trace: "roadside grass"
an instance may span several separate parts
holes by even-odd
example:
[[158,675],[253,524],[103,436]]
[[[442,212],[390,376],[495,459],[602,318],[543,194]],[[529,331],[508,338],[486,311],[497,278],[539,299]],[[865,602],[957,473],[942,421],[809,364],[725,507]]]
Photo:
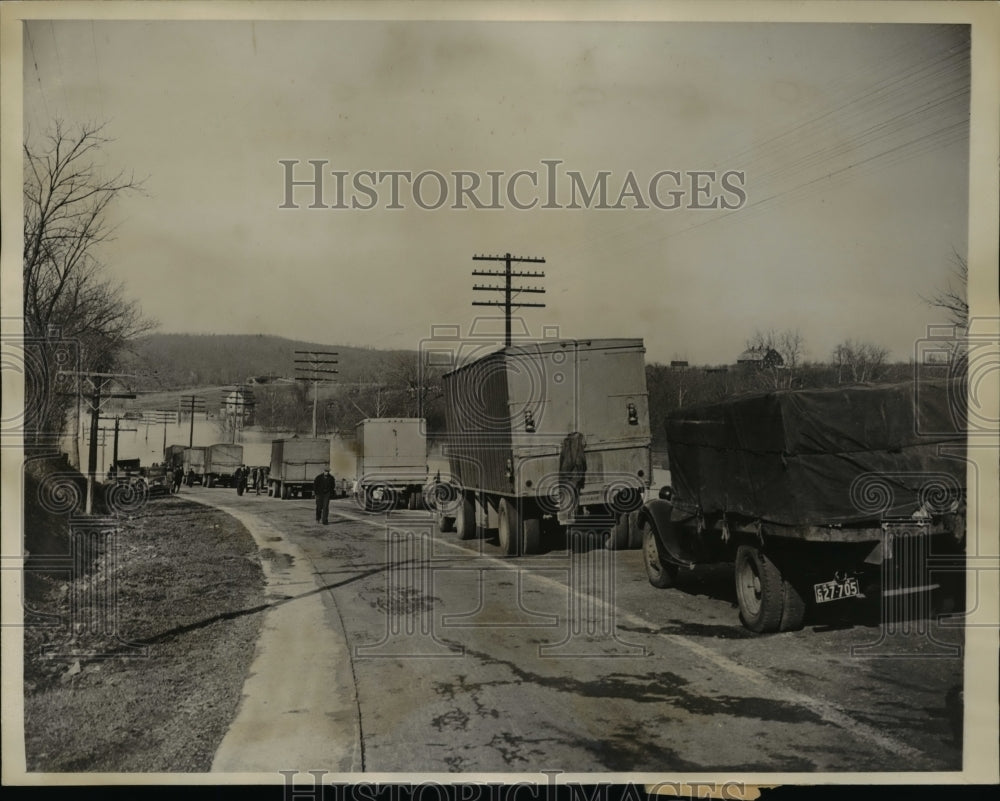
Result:
[[[26,568],[24,647],[24,732],[27,770],[37,772],[205,772],[238,707],[261,624],[264,580],[255,543],[244,527],[224,513],[171,496],[157,496],[128,515],[102,518],[107,525],[88,534],[84,526],[62,524],[63,532],[26,532],[26,542],[70,543],[82,554],[79,570],[64,571]],[[26,513],[26,526],[60,526],[56,517]],[[86,538],[93,547],[80,547]]]

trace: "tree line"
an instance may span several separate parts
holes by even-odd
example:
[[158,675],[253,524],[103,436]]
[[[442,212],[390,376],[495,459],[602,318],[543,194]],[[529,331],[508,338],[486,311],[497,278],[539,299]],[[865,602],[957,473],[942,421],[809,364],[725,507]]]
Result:
[[[67,426],[80,420],[85,375],[129,368],[138,374],[129,381],[192,387],[206,378],[174,363],[159,376],[156,370],[167,360],[137,356],[136,342],[156,327],[156,322],[145,316],[122,284],[109,278],[100,259],[100,246],[114,234],[107,213],[120,197],[142,193],[142,182],[126,170],[106,170],[106,150],[111,142],[101,125],[66,126],[57,122],[39,141],[24,141],[23,355],[25,383],[24,443],[27,454],[53,452]],[[797,330],[776,330],[757,331],[747,340],[745,364],[720,368],[649,364],[646,369],[653,435],[660,442],[665,416],[674,409],[752,391],[833,386],[846,383],[904,380],[913,375],[911,366],[887,363],[888,352],[878,344],[845,339],[822,364],[804,361],[804,339]],[[440,374],[419,369],[417,352],[371,352],[354,362],[338,384],[320,385],[316,423],[325,433],[350,431],[364,417],[426,416],[431,432],[444,429],[444,412]],[[256,388],[255,420],[266,429],[303,432],[312,428],[313,386],[300,381],[282,385],[266,374]],[[967,261],[956,252],[940,289],[923,300],[954,323],[958,344],[968,325]],[[227,374],[227,381],[245,381],[246,375]],[[961,345],[957,344],[952,356],[961,359]]]

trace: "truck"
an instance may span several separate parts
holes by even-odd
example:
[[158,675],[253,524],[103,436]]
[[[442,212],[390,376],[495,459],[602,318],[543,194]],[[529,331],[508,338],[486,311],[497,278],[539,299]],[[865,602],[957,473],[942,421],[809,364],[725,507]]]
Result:
[[184,451],[189,447],[180,444],[168,445],[164,450],[163,462],[169,471],[173,471],[178,467],[183,467],[184,463]]
[[182,463],[185,476],[185,484],[189,487],[196,483],[203,484],[204,467],[207,456],[207,448],[203,446],[186,447],[183,452],[183,459]]
[[384,511],[400,506],[413,510],[421,506],[423,489],[428,475],[427,457],[426,424],[424,418],[366,418],[356,425],[358,501],[366,511]]
[[314,477],[330,464],[330,440],[321,438],[316,439],[292,437],[292,438],[272,440],[271,457],[268,478],[268,493],[270,497],[286,499],[293,497],[311,498]]
[[203,466],[202,479],[203,485],[210,488],[216,486],[235,487],[235,471],[243,464],[243,446],[238,444],[218,443],[207,447],[205,461]]
[[506,555],[537,553],[541,547],[543,525],[556,531],[586,531],[588,536],[601,536],[608,547],[639,547],[634,525],[652,476],[651,447],[644,359],[645,348],[641,339],[556,339],[513,345],[460,366],[443,375],[446,425],[445,451],[451,479],[428,489],[440,531],[455,529],[462,540],[484,535],[495,521],[501,551]]
[[671,483],[643,505],[637,521],[642,533],[643,559],[649,582],[659,589],[674,586],[679,571],[710,563],[732,563],[740,621],[755,634],[802,628],[808,608],[835,602],[859,603],[872,610],[888,597],[899,607],[900,596],[929,592],[938,586],[929,569],[929,553],[939,562],[936,575],[960,575],[964,557],[966,505],[966,439],[957,409],[964,404],[964,390],[958,381],[923,381],[904,384],[770,392],[677,410],[668,415],[666,427]]

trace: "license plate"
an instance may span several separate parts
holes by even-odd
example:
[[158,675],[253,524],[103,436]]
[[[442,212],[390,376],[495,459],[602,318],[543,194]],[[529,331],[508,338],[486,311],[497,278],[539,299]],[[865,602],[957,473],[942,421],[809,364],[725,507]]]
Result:
[[859,596],[860,592],[858,581],[856,578],[849,578],[841,582],[839,581],[832,581],[814,584],[814,590],[816,603],[824,603]]

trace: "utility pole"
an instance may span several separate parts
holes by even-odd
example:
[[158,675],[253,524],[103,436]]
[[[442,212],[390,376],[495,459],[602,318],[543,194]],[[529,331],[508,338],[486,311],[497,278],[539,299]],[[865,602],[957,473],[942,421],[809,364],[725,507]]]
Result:
[[105,402],[114,399],[135,399],[135,392],[114,392],[104,393],[105,388],[115,381],[127,378],[135,378],[136,375],[99,372],[73,371],[60,371],[64,375],[74,375],[89,382],[92,392],[89,404],[90,418],[90,441],[88,451],[88,481],[85,514],[92,515],[97,466],[97,452],[100,411]]
[[311,381],[313,385],[312,436],[315,440],[317,436],[317,421],[318,387],[321,382],[328,382],[333,380],[324,376],[339,373],[337,369],[330,369],[331,366],[338,364],[338,360],[330,357],[336,357],[340,354],[336,352],[306,351],[295,350],[295,355],[308,357],[294,360],[296,364],[309,365],[301,367],[295,366],[295,370],[305,374],[301,376],[296,376],[296,380]]
[[179,405],[186,407],[190,414],[189,448],[193,446],[193,439],[194,419],[195,411],[205,413],[204,398],[193,395],[181,397]]
[[104,441],[106,432],[113,432],[113,447],[111,468],[115,470],[117,477],[117,469],[119,458],[119,437],[120,433],[134,433],[139,430],[136,428],[121,428],[120,424],[121,416],[117,414],[112,417],[99,417],[100,420],[109,422],[113,420],[113,426],[99,426],[98,429],[102,434],[102,442]]
[[523,293],[545,293],[544,288],[512,286],[512,278],[545,278],[544,272],[512,272],[511,263],[545,263],[545,258],[523,257],[513,257],[509,252],[501,256],[473,256],[474,261],[505,261],[505,270],[474,270],[471,275],[478,276],[502,277],[506,280],[502,286],[492,285],[473,285],[473,291],[498,291],[504,293],[504,301],[474,301],[471,305],[501,307],[505,309],[505,347],[511,347],[511,313],[513,308],[530,307],[544,307],[545,303],[514,302],[514,296]]
[[162,453],[166,452],[167,424],[171,422],[178,422],[178,413],[173,410],[158,409],[148,413],[144,413],[143,417],[147,424],[147,433],[146,440],[148,443],[148,431],[149,425],[163,425],[163,438]]

